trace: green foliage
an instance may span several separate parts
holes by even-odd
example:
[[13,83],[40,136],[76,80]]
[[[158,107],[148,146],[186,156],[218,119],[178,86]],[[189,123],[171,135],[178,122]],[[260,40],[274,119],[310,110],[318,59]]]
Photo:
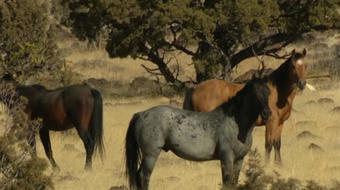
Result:
[[48,15],[47,3],[43,4],[37,0],[1,0],[0,5],[0,61],[2,72],[7,72],[13,75],[18,81],[23,82],[30,78],[36,79],[48,74],[50,80],[54,78],[58,75],[55,71],[60,70],[60,67],[57,49],[53,36],[50,32],[50,25]]
[[40,125],[40,121],[30,121],[24,111],[24,107],[27,101],[20,97],[18,97],[12,85],[0,83],[0,95],[1,101],[5,106],[2,107],[5,115],[5,121],[1,123],[1,128],[4,132],[0,135],[0,189],[22,189],[33,190],[52,189],[53,185],[50,177],[45,175],[44,172],[47,167],[47,162],[44,160],[36,157],[30,145],[32,142],[33,138],[32,134],[36,133]]
[[[231,67],[231,61],[241,49],[249,47],[265,38],[281,34],[285,37],[278,38],[275,42],[263,43],[260,52],[268,49],[272,51],[278,51],[277,45],[287,44],[298,38],[303,33],[314,30],[322,30],[339,27],[340,16],[338,10],[338,0],[281,0],[277,1],[267,0],[233,0],[211,1],[187,0],[164,0],[160,1],[152,0],[74,0],[69,5],[70,15],[73,31],[80,39],[93,39],[97,37],[97,33],[103,30],[108,31],[108,37],[106,49],[111,57],[128,57],[146,59],[156,64],[168,82],[177,83],[173,73],[169,73],[165,54],[174,50],[183,52],[193,57],[198,81],[205,80],[212,77],[218,77],[224,74],[225,67]],[[253,55],[249,48],[247,53],[238,57],[237,63],[232,63],[232,67],[244,59],[249,58],[249,54]]]

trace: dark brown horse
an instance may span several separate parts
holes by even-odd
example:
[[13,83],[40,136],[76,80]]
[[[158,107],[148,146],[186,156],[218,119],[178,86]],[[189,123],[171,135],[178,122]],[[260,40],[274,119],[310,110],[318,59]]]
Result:
[[[99,151],[101,158],[104,150],[103,139],[103,111],[101,94],[96,90],[84,85],[77,85],[60,88],[53,90],[49,90],[40,85],[32,85],[26,86],[17,84],[16,89],[19,95],[26,97],[28,101],[25,111],[31,119],[43,118],[43,125],[39,132],[42,143],[46,154],[54,169],[57,165],[53,157],[49,133],[50,130],[57,131],[63,131],[75,127],[84,144],[86,151],[86,158],[85,169],[91,169],[92,165],[92,156],[95,150]],[[33,144],[35,150],[35,140]]]
[[[269,104],[272,114],[266,124],[266,135],[265,139],[266,157],[268,163],[273,145],[275,150],[275,161],[277,164],[281,164],[281,156],[280,152],[281,142],[281,135],[284,122],[288,119],[291,113],[293,100],[297,91],[297,87],[303,90],[306,84],[306,72],[307,64],[303,62],[306,55],[306,51],[305,48],[301,54],[293,50],[290,58],[283,63],[280,67],[267,76],[268,80],[267,84],[271,92],[269,98]],[[206,112],[211,111],[231,98],[246,85],[244,84],[231,83],[221,80],[213,79],[201,83],[194,89],[189,89],[186,94],[183,106],[183,109],[192,110],[200,112]],[[257,127],[264,124],[260,116],[257,122]]]

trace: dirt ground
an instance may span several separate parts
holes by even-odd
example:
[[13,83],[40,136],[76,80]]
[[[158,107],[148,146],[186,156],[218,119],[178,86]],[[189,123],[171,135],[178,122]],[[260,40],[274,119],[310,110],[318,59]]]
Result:
[[[294,101],[294,110],[289,120],[285,123],[282,140],[283,167],[277,167],[272,164],[266,167],[267,172],[277,171],[283,177],[292,177],[304,180],[314,180],[323,184],[329,184],[336,180],[340,180],[340,152],[340,137],[340,108],[332,109],[340,104],[340,89],[313,91],[306,89],[303,93],[299,94]],[[103,164],[99,158],[94,159],[93,172],[87,172],[83,170],[85,159],[85,151],[80,139],[76,136],[70,136],[52,132],[51,140],[55,158],[61,169],[59,172],[47,171],[52,173],[56,188],[65,190],[88,189],[106,190],[113,186],[127,185],[124,175],[124,139],[129,121],[134,113],[160,104],[169,104],[169,98],[154,98],[150,99],[140,98],[129,99],[111,100],[104,101],[104,132],[106,151],[106,157]],[[162,152],[151,179],[151,189],[215,190],[221,188],[221,176],[219,162],[215,161],[197,163],[183,160],[170,153]],[[253,133],[254,139],[253,149],[257,148],[262,155],[264,155],[264,127],[257,127]],[[38,140],[38,153],[40,157],[45,157],[41,143]],[[179,102],[182,97],[177,97]],[[243,175],[240,180],[242,184]]]

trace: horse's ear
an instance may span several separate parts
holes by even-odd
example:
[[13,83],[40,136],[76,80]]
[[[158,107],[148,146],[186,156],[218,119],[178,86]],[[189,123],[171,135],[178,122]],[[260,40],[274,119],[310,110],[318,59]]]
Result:
[[291,57],[294,62],[295,60],[295,58],[296,52],[294,48],[291,53]]
[[303,57],[305,57],[307,53],[306,49],[304,48],[302,53]]
[[8,73],[5,73],[2,77],[1,79],[5,81],[14,81],[14,79],[12,75]]

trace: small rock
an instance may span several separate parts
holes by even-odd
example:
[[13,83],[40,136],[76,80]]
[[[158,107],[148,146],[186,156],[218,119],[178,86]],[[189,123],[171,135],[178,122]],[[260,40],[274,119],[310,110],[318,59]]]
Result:
[[316,105],[316,101],[314,100],[310,100],[306,102],[305,105],[310,105],[308,106],[312,105]]
[[308,147],[309,150],[314,151],[320,152],[324,152],[324,150],[318,145],[314,143],[311,143]]
[[78,150],[75,146],[74,144],[65,144],[63,148],[64,151],[78,151]]
[[123,186],[113,186],[108,190],[128,190],[128,188],[127,187],[122,185]]
[[336,114],[340,114],[340,106],[337,106],[333,108],[330,112]]
[[69,175],[64,175],[66,176],[60,176],[58,179],[58,181],[79,181],[80,179],[80,178]]
[[320,98],[319,100],[318,98],[318,103],[323,105],[332,104],[334,103],[334,100],[330,98]]
[[309,131],[304,131],[299,134],[297,136],[298,139],[308,139],[309,138],[310,139],[319,138],[319,137],[313,134]]

